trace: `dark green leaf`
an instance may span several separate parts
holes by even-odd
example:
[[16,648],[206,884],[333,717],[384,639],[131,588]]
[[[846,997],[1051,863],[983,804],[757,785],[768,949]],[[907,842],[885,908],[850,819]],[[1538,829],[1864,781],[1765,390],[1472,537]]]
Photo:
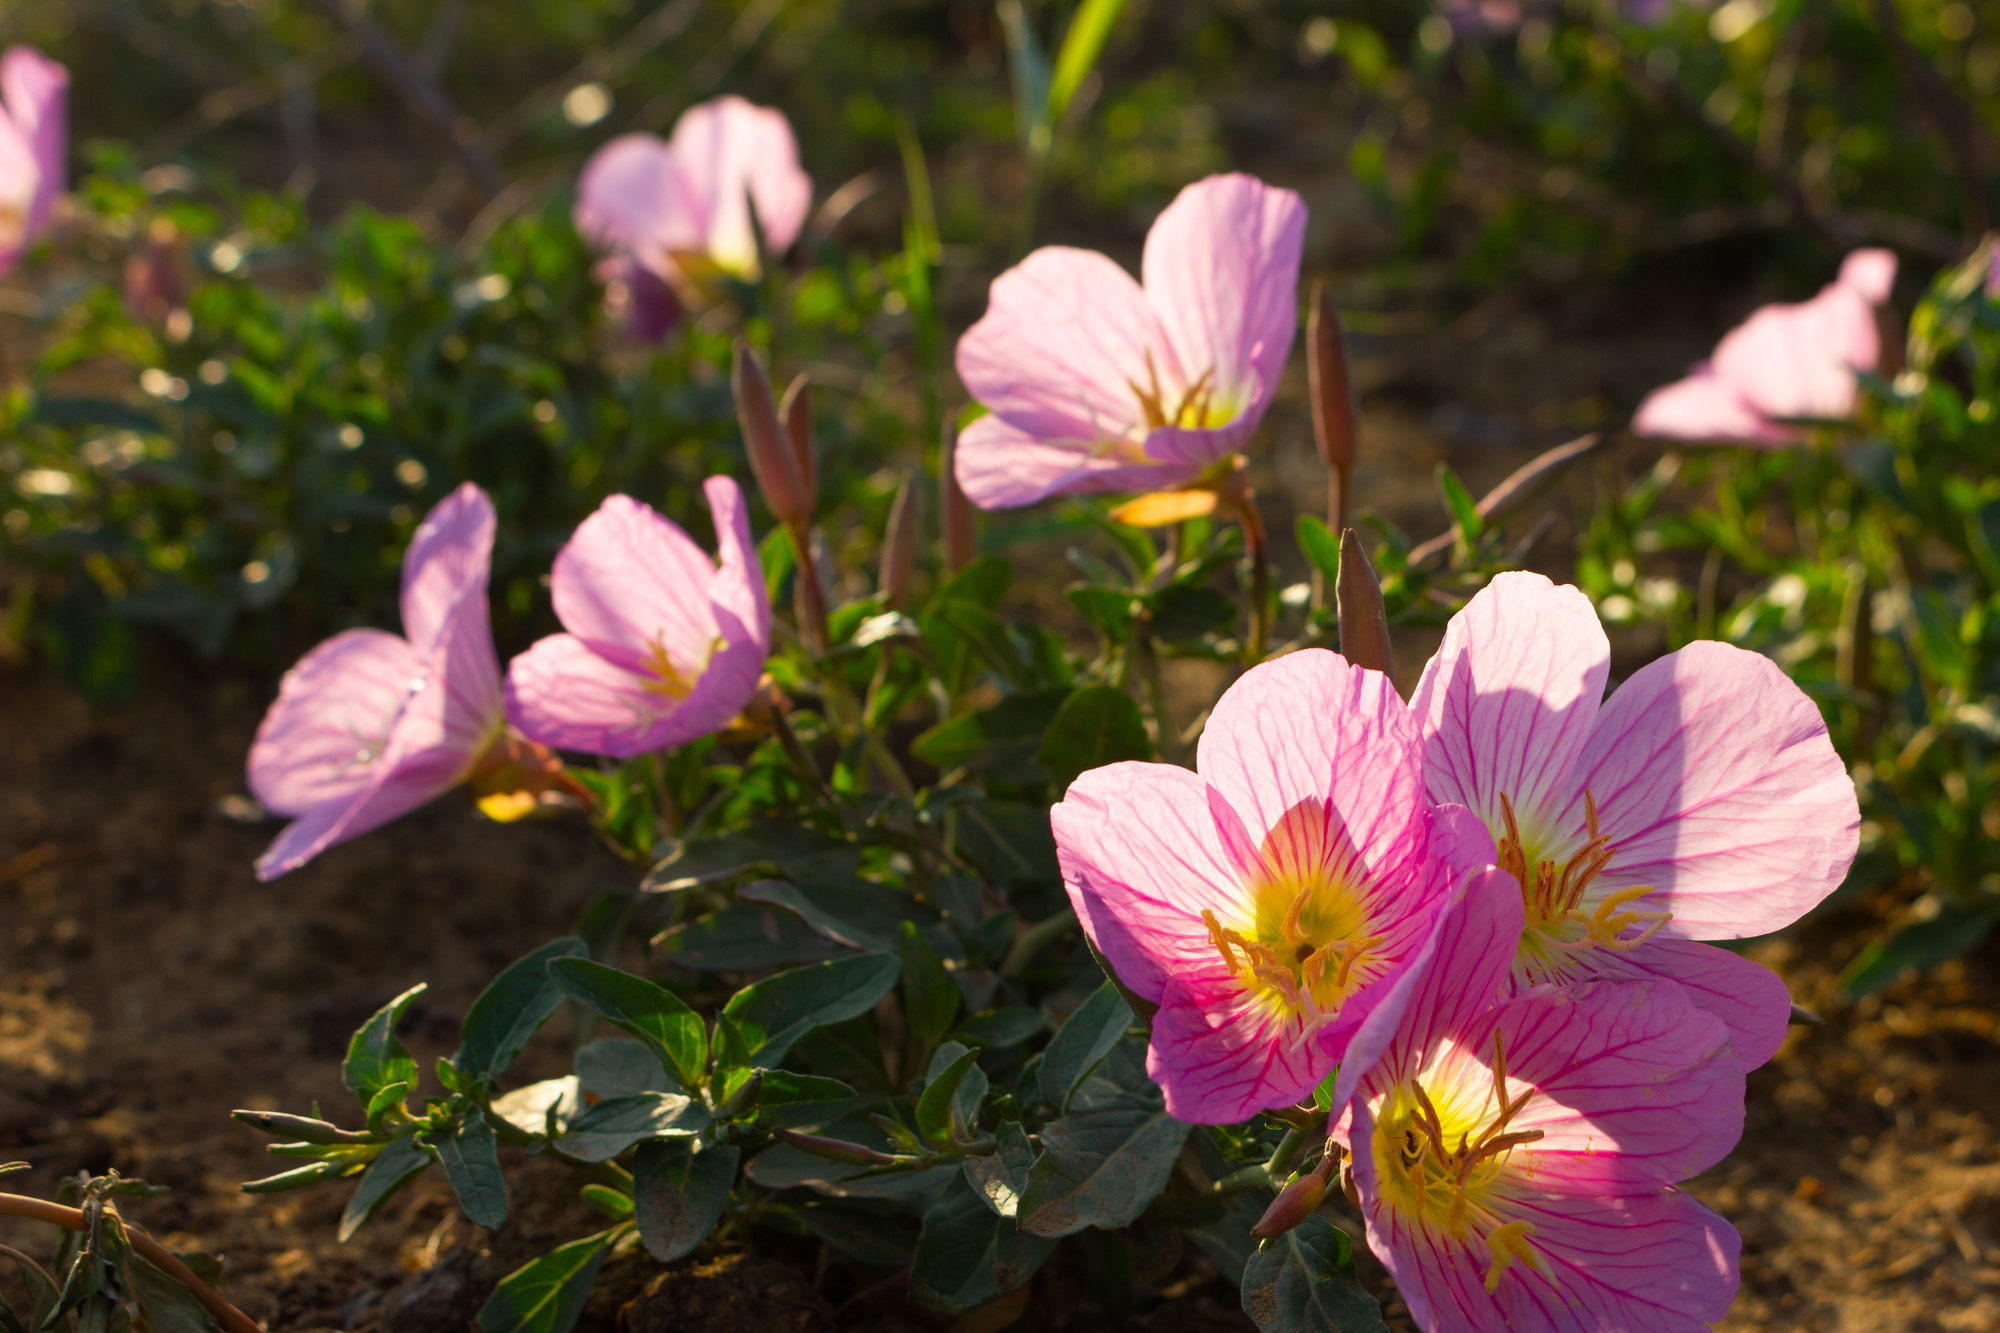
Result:
[[891,936],[879,933],[821,905],[813,894],[789,882],[781,880],[760,880],[741,886],[737,891],[739,899],[778,908],[796,915],[812,930],[829,941],[860,951],[884,951],[893,947]]
[[393,1194],[426,1168],[432,1161],[432,1154],[418,1143],[414,1134],[407,1134],[390,1141],[364,1171],[344,1212],[338,1229],[338,1239],[344,1243],[372,1218]]
[[1184,1229],[1187,1236],[1222,1274],[1233,1281],[1240,1280],[1247,1260],[1257,1250],[1258,1242],[1251,1234],[1251,1229],[1260,1219],[1274,1198],[1271,1190],[1247,1190],[1232,1196],[1222,1204],[1211,1218],[1193,1219]]
[[865,1264],[882,1269],[897,1269],[910,1262],[920,1233],[917,1221],[893,1203],[873,1200],[840,1200],[808,1203],[787,1208],[784,1213],[838,1251]]
[[2000,921],[2000,904],[1976,901],[1971,906],[1947,901],[1932,918],[1904,926],[1889,938],[1869,944],[1854,960],[1840,977],[1843,986],[1851,996],[1860,997],[1882,988],[1908,971],[1922,972],[1979,947]]
[[997,1216],[962,1174],[954,1170],[942,1198],[925,1212],[920,1237],[910,1265],[910,1293],[917,1301],[947,1313],[961,1313],[1025,1283],[1053,1249],[1054,1241],[1026,1235],[1012,1222]]
[[477,1321],[483,1333],[566,1333],[577,1324],[609,1244],[620,1233],[617,1227],[567,1244],[505,1276],[478,1313]]
[[1115,646],[1123,643],[1129,635],[1133,616],[1133,594],[1123,588],[1085,585],[1071,588],[1066,593],[1067,598],[1090,623],[1109,645]]
[[555,1146],[559,1152],[586,1162],[610,1161],[637,1143],[653,1138],[682,1137],[697,1134],[711,1123],[710,1112],[699,1102],[678,1093],[642,1092],[596,1102],[574,1119]]
[[1154,750],[1137,703],[1122,691],[1105,684],[1077,689],[1062,706],[1048,730],[1038,757],[1057,791],[1065,788],[1082,772],[1118,761],[1151,759]]
[[1234,626],[1237,608],[1235,601],[1221,590],[1187,583],[1176,583],[1151,596],[1151,629],[1155,638],[1164,643],[1183,643],[1195,641],[1210,633],[1226,633]]
[[395,1034],[395,1029],[409,1007],[428,987],[419,984],[400,995],[375,1013],[352,1037],[342,1069],[343,1083],[365,1108],[383,1087],[398,1082],[414,1086],[417,1079],[417,1066]]
[[1350,1245],[1344,1233],[1316,1214],[1251,1254],[1243,1268],[1240,1286],[1242,1307],[1263,1333],[1387,1333],[1378,1304],[1356,1278]]
[[826,960],[845,956],[848,948],[825,937],[794,913],[740,900],[718,911],[665,931],[653,941],[665,961],[679,967],[700,971],[758,971],[775,965]]
[[513,963],[489,984],[468,1010],[462,1026],[461,1046],[450,1060],[469,1084],[489,1083],[508,1068],[532,1036],[560,1006],[562,995],[548,977],[547,963],[560,957],[589,957],[588,945],[578,937],[566,937],[541,947]]
[[652,869],[643,885],[647,892],[673,891],[731,879],[760,870],[775,871],[800,882],[852,877],[859,865],[860,853],[857,846],[796,822],[772,819],[756,822],[743,829],[680,847]]
[[1047,1124],[1040,1135],[1043,1148],[1020,1200],[1018,1218],[1025,1232],[1053,1238],[1068,1235],[1089,1226],[1113,1229],[1131,1224],[1166,1186],[1190,1128],[1167,1114],[1154,1096],[1125,1092],[1087,1106],[1080,1096],[1062,1118]]
[[1020,1196],[1026,1190],[1037,1153],[1019,1121],[1010,1121],[1001,1127],[996,1137],[996,1151],[990,1155],[966,1157],[963,1168],[967,1179],[997,1216],[1010,1219],[1016,1218]]
[[917,1059],[928,1059],[930,1053],[951,1029],[961,1002],[960,993],[927,936],[912,922],[902,923],[894,949],[900,961],[904,1020],[911,1045],[917,1050]]
[[1019,882],[1057,882],[1061,877],[1046,807],[1007,801],[969,801],[954,810],[951,821],[953,847],[991,884],[1004,885]]
[[128,1288],[144,1315],[150,1333],[218,1333],[217,1327],[206,1308],[181,1281],[155,1265],[136,1250],[127,1250],[124,1267]]
[[450,1135],[430,1142],[430,1147],[437,1156],[467,1218],[485,1231],[497,1230],[507,1216],[507,1192],[498,1157],[498,1143],[491,1125],[478,1110],[468,1112]]
[[735,1183],[740,1154],[735,1146],[703,1146],[691,1138],[648,1142],[641,1146],[633,1167],[633,1194],[638,1231],[648,1253],[663,1264],[687,1255],[707,1236],[720,1218]]
[[674,1092],[680,1090],[677,1083],[645,1043],[614,1038],[590,1042],[578,1050],[574,1063],[581,1088],[596,1098],[605,1099],[642,1092]]
[[820,1125],[846,1114],[858,1097],[853,1088],[837,1080],[801,1074],[786,1070],[766,1070],[757,1103],[756,1123],[766,1129],[786,1128],[795,1129]]
[[871,1010],[894,987],[901,967],[893,954],[873,953],[780,973],[741,990],[728,1001],[723,1011],[741,1029],[759,1065],[776,1066],[798,1038],[815,1027],[841,1022]]
[[1340,548],[1339,539],[1323,520],[1312,514],[1299,514],[1295,521],[1295,532],[1300,550],[1324,578],[1328,587],[1334,586],[1338,581]]
[[923,619],[926,642],[936,644],[941,636],[937,627],[942,624],[952,636],[1016,689],[1031,690],[1037,685],[1037,673],[1002,621],[990,610],[976,603],[960,600],[947,600],[927,611]]
[[1478,512],[1476,502],[1448,465],[1439,462],[1435,474],[1437,486],[1460,540],[1468,544],[1477,540],[1486,527]]
[[950,1140],[953,1121],[953,1102],[966,1075],[975,1065],[978,1051],[965,1050],[932,1076],[918,1100],[916,1108],[916,1125],[918,1133],[935,1147],[942,1147]]
[[[960,1175],[957,1164],[944,1164],[923,1170],[876,1175],[866,1174],[871,1168],[828,1160],[782,1142],[763,1151],[746,1166],[746,1176],[757,1185],[774,1191],[804,1186],[831,1197],[877,1199],[904,1203],[919,1212],[935,1202],[948,1179]],[[895,1149],[884,1129],[870,1118],[870,1111],[887,1105],[880,1100],[813,1130],[817,1135],[882,1151]]]
[[564,957],[547,963],[549,975],[562,992],[645,1043],[687,1092],[698,1091],[707,1063],[706,1029],[700,1017],[673,993],[649,981],[582,957]]
[[1045,781],[1047,775],[1036,760],[1046,732],[1070,693],[1066,688],[1010,696],[991,707],[947,719],[918,736],[910,747],[913,754],[945,773],[963,767],[985,774],[995,781],[1025,785]]
[[1058,1030],[1047,1047],[1041,1067],[1040,1084],[1042,1102],[1061,1110],[1066,1108],[1072,1093],[1099,1065],[1133,1025],[1133,1014],[1115,986],[1107,982],[1081,1004]]
[[0,1255],[13,1261],[29,1300],[30,1327],[40,1329],[59,1300],[59,1289],[51,1277],[37,1262],[11,1247],[0,1246]]
[[1042,1032],[1048,1025],[1048,1013],[1040,1008],[1022,1006],[1001,1008],[967,1018],[950,1035],[965,1044],[997,1051],[1025,1042]]

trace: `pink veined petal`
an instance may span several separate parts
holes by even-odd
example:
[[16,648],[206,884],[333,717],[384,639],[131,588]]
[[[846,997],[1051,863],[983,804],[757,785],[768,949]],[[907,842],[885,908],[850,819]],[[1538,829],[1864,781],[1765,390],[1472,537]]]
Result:
[[648,687],[648,678],[606,660],[573,635],[559,634],[544,638],[510,662],[506,683],[507,720],[528,739],[550,747],[623,758],[647,752],[649,735],[681,702]]
[[579,178],[575,222],[579,232],[597,244],[625,248],[651,270],[664,276],[678,270],[669,256],[675,252],[699,252],[705,248],[709,214],[708,204],[666,142],[651,134],[630,134],[608,141],[591,156]]
[[410,752],[392,753],[373,767],[369,781],[359,789],[309,808],[283,830],[255,865],[258,879],[268,881],[301,866],[327,848],[369,832],[429,802],[463,779],[464,756],[451,747],[435,746]]
[[1508,1076],[1518,1098],[1524,1084],[1531,1090],[1525,1109],[1510,1122],[1510,1130],[1543,1132],[1542,1140],[1514,1150],[1533,1164],[1526,1172],[1538,1190],[1566,1194],[1600,1194],[1686,1179],[1725,1157],[1742,1135],[1745,1074],[1728,1046],[1728,1031],[1720,1020],[1693,1007],[1683,990],[1671,981],[1597,981],[1574,987],[1538,989],[1450,1029],[1456,1046],[1489,1060],[1496,1028],[1504,1038]]
[[1201,1124],[1235,1124],[1248,1119],[1262,1109],[1300,1102],[1326,1075],[1336,1060],[1318,1042],[1296,1042],[1298,1024],[1248,995],[1241,985],[1191,985],[1178,975],[1170,977],[1162,990],[1147,1056],[1147,1072],[1162,1086],[1168,1114],[1186,1122]]
[[318,645],[288,671],[250,749],[246,772],[252,793],[267,808],[278,814],[297,815],[317,806],[352,794],[368,785],[397,718],[423,680],[423,662],[403,639],[377,629],[348,630]]
[[991,412],[1030,437],[1086,455],[1124,444],[1143,415],[1137,390],[1150,388],[1156,373],[1164,388],[1169,370],[1157,365],[1159,336],[1154,314],[1137,282],[1113,261],[1098,253],[1064,247],[1044,247],[998,277],[992,285],[987,313],[958,341],[955,366],[968,392]]
[[1894,252],[1880,248],[1864,248],[1850,253],[1844,259],[1836,281],[1838,285],[1855,293],[1872,307],[1887,304],[1892,293],[1898,262]]
[[1146,455],[1164,464],[1185,466],[1200,470],[1241,448],[1254,432],[1262,410],[1255,416],[1238,416],[1224,425],[1212,428],[1157,427],[1145,434],[1143,448]]
[[1246,895],[1216,832],[1203,780],[1174,765],[1122,762],[1083,773],[1050,815],[1065,885],[1080,922],[1123,982],[1141,997],[1158,1003],[1169,979],[1227,972],[1209,938],[1200,912],[1239,914]]
[[1563,978],[1572,983],[1598,978],[1609,980],[1665,980],[1678,984],[1695,1007],[1725,1023],[1734,1057],[1746,1073],[1766,1064],[1782,1044],[1791,1017],[1791,998],[1783,980],[1765,967],[1722,948],[1692,941],[1657,938],[1621,952],[1595,948],[1576,952],[1574,969]]
[[410,539],[402,565],[401,608],[405,637],[420,654],[427,653],[439,637],[455,606],[467,596],[485,597],[497,518],[490,500],[476,485],[467,481],[434,507]]
[[1445,804],[1432,807],[1431,814],[1429,849],[1434,856],[1452,867],[1454,880],[1467,871],[1496,865],[1496,846],[1492,833],[1484,822],[1463,805]]
[[1799,429],[1774,422],[1756,410],[1733,385],[1716,376],[1705,363],[1684,379],[1654,390],[1640,405],[1632,420],[1632,431],[1641,436],[1711,442],[1740,442],[1763,445],[1778,445],[1797,442]]
[[1856,391],[1855,370],[1874,370],[1879,360],[1879,336],[1871,306],[1853,291],[1833,283],[1807,303],[1764,306],[1719,342],[1711,362],[1715,374],[1734,388],[1756,410],[1768,416],[1784,418],[1842,419],[1851,414]]
[[661,650],[690,684],[719,632],[709,591],[716,577],[716,564],[677,525],[630,496],[612,495],[581,525],[555,558],[552,576],[553,607],[564,628],[613,664],[629,672],[647,672]]
[[[1483,1269],[1473,1246],[1414,1223],[1389,1206],[1381,1206],[1366,1217],[1368,1244],[1395,1280],[1396,1290],[1410,1310],[1411,1319],[1423,1333],[1521,1333],[1520,1329],[1508,1328],[1483,1289]],[[1372,1182],[1372,1160],[1366,1168],[1358,1160],[1353,1168],[1358,1181],[1366,1169]],[[1364,1202],[1371,1201],[1371,1194],[1363,1193]],[[1366,1129],[1372,1134],[1371,1118]]]
[[670,283],[650,269],[627,256],[620,256],[627,266],[618,279],[624,283],[625,298],[622,309],[627,337],[637,342],[651,344],[662,342],[682,324],[685,312],[679,297]]
[[1571,795],[1570,773],[1589,739],[1609,671],[1609,645],[1588,597],[1574,587],[1557,587],[1539,573],[1511,572],[1498,575],[1451,619],[1437,654],[1427,664],[1409,704],[1426,741],[1425,780],[1433,800],[1465,805],[1495,830],[1503,827],[1499,795],[1508,795],[1527,838],[1534,839],[1557,804]]
[[1853,783],[1830,741],[1818,708],[1769,658],[1724,644],[1700,640],[1635,672],[1606,704],[1575,767],[1559,823],[1582,827],[1582,788],[1590,788],[1615,855],[1587,893],[1589,903],[1630,885],[1650,885],[1658,896],[1646,900],[1675,914],[1665,933],[1684,939],[1753,937],[1789,925],[1839,886],[1858,848],[1859,811]]
[[752,202],[769,249],[776,255],[788,249],[799,234],[811,205],[812,184],[800,167],[796,142],[786,116],[774,109],[757,107],[740,97],[728,94],[690,108],[677,120],[668,146],[705,201],[708,214],[703,247],[718,264],[743,271],[756,265],[757,253],[750,220]]
[[1023,507],[1057,494],[1079,494],[1167,489],[1193,481],[1200,469],[1189,465],[1135,464],[1124,460],[1124,455],[1098,454],[1099,442],[1081,439],[1052,443],[990,414],[973,421],[959,436],[955,451],[955,473],[961,489],[974,504],[987,510]]
[[[1278,384],[1296,333],[1298,278],[1307,211],[1299,196],[1242,174],[1215,175],[1185,188],[1149,229],[1142,268],[1146,299],[1156,313],[1173,365],[1161,367],[1162,386],[1172,389],[1175,401],[1207,371],[1219,402],[1233,407],[1242,438],[1257,424]],[[1148,441],[1148,451],[1163,457],[1179,457]],[[1170,368],[1176,383],[1166,383]]]
[[13,46],[0,57],[0,98],[4,98],[7,116],[31,158],[35,171],[35,182],[24,218],[22,245],[31,241],[40,233],[54,203],[66,186],[67,113],[66,104],[69,76],[65,67],[27,46]]

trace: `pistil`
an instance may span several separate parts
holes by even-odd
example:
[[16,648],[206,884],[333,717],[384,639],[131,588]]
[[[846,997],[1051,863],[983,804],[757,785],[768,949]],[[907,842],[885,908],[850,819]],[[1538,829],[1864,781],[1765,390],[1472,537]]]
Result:
[[[1529,925],[1547,930],[1568,921],[1583,925],[1583,941],[1618,951],[1627,951],[1653,938],[1672,918],[1665,910],[1620,910],[1654,892],[1650,886],[1631,886],[1607,896],[1589,916],[1580,909],[1586,890],[1614,856],[1617,849],[1601,831],[1593,794],[1586,789],[1584,793],[1587,842],[1560,866],[1554,859],[1538,859],[1531,874],[1516,815],[1508,795],[1498,795],[1505,828],[1496,845],[1498,864],[1520,882]],[[1644,926],[1641,934],[1628,940],[1622,933],[1636,925]]]

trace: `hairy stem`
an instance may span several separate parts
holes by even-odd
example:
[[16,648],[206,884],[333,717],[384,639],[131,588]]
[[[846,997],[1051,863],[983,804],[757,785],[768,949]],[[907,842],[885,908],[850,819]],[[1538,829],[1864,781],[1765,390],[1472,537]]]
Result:
[[[150,1262],[182,1283],[210,1314],[225,1333],[263,1333],[261,1326],[240,1311],[198,1277],[177,1257],[135,1224],[121,1216],[119,1220],[133,1248]],[[23,1196],[0,1193],[0,1215],[24,1217],[80,1232],[86,1229],[87,1224],[82,1210]]]
[[1243,662],[1246,667],[1256,665],[1264,660],[1268,636],[1270,569],[1267,535],[1253,498],[1246,489],[1236,502],[1237,516],[1245,536],[1250,562],[1250,612],[1249,633],[1244,646]]

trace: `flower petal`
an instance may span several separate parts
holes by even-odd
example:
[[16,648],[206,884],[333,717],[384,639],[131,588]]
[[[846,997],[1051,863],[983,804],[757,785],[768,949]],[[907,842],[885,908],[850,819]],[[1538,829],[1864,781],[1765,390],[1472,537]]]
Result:
[[1410,704],[1426,740],[1425,779],[1433,800],[1466,805],[1493,829],[1503,828],[1499,796],[1508,796],[1530,841],[1547,831],[1547,817],[1571,795],[1570,773],[1590,737],[1609,670],[1609,645],[1589,599],[1575,587],[1558,587],[1537,573],[1501,573],[1451,619],[1437,654],[1427,664]]
[[1716,375],[1734,388],[1756,410],[1773,418],[1843,419],[1851,414],[1857,390],[1856,371],[1873,371],[1880,360],[1880,340],[1871,304],[1857,292],[1835,282],[1805,303],[1764,306],[1724,337],[1717,346],[1711,362]]
[[688,109],[676,122],[668,147],[705,202],[707,214],[703,248],[716,263],[735,272],[755,272],[758,256],[750,219],[752,203],[767,246],[774,255],[784,253],[799,235],[811,206],[812,183],[800,167],[796,141],[786,116],[774,109],[757,107],[739,96],[725,95]]
[[1673,918],[1665,933],[1678,938],[1717,939],[1763,935],[1793,922],[1839,886],[1858,848],[1859,809],[1854,787],[1814,703],[1769,659],[1725,644],[1701,640],[1640,669],[1607,702],[1576,766],[1570,790],[1577,793],[1557,819],[1581,825],[1581,788],[1590,788],[1616,855],[1591,886],[1587,903],[1632,884],[1650,885]]
[[978,418],[961,433],[955,447],[955,474],[961,489],[973,504],[988,510],[1024,507],[1054,495],[1157,490],[1183,485],[1198,475],[1198,467],[1130,462],[1123,453],[1100,453],[1101,442],[1090,439],[1047,440],[992,414]]
[[579,232],[597,244],[626,249],[651,270],[664,276],[677,271],[670,256],[676,252],[701,252],[705,249],[710,207],[666,142],[652,134],[630,134],[610,140],[593,154],[578,179],[575,223]]
[[648,688],[648,677],[624,669],[591,650],[583,641],[566,633],[544,638],[510,662],[506,684],[507,720],[528,739],[550,747],[623,758],[648,751],[651,730],[680,705],[678,700]]
[[1892,293],[1898,262],[1894,252],[1883,248],[1864,248],[1852,252],[1845,257],[1836,280],[1837,285],[1855,293],[1871,306],[1887,304]]
[[311,807],[285,828],[256,863],[257,878],[268,881],[299,867],[329,847],[367,833],[429,802],[462,779],[465,766],[464,756],[450,746],[433,746],[413,751],[392,751],[371,767],[369,782],[345,795]]
[[1496,1320],[1469,1327],[1518,1329],[1524,1327],[1585,1333],[1616,1329],[1639,1333],[1704,1333],[1730,1309],[1738,1286],[1741,1237],[1728,1222],[1679,1189],[1664,1189],[1641,1197],[1514,1199],[1504,1204],[1504,1216],[1530,1222],[1535,1229],[1531,1242],[1542,1267],[1513,1263],[1489,1300]]
[[1721,1020],[1727,1028],[1734,1057],[1746,1073],[1767,1063],[1783,1042],[1791,1016],[1791,997],[1782,979],[1765,967],[1722,948],[1692,941],[1656,938],[1634,948],[1620,951],[1592,949],[1578,953],[1579,967],[1572,981],[1595,977],[1611,980],[1668,980],[1679,985],[1696,1008]]
[[373,780],[372,767],[385,748],[395,721],[423,679],[423,662],[405,640],[377,629],[346,630],[314,648],[285,674],[276,698],[262,722],[247,758],[249,789],[268,810],[293,816],[363,789]]
[[1298,1023],[1251,996],[1233,975],[1204,980],[1174,975],[1166,982],[1154,1020],[1147,1059],[1147,1072],[1161,1085],[1168,1113],[1181,1121],[1200,1124],[1234,1124],[1249,1119],[1260,1110],[1299,1102],[1324,1078],[1336,1060],[1317,1042],[1297,1042]]
[[56,199],[66,188],[67,109],[68,69],[28,46],[13,46],[0,56],[0,97],[4,97],[6,116],[34,165],[33,190],[29,196],[21,236],[23,246],[40,234]]
[[1640,436],[1712,442],[1742,442],[1766,445],[1795,443],[1799,436],[1797,428],[1773,422],[1753,407],[1732,384],[1718,377],[1706,363],[1685,378],[1652,391],[1640,405],[1632,418],[1631,429]]
[[564,628],[614,665],[634,673],[647,671],[657,651],[664,651],[677,671],[690,683],[719,634],[709,590],[716,577],[716,564],[680,527],[630,496],[611,495],[579,527],[555,559],[551,586],[554,609]]

